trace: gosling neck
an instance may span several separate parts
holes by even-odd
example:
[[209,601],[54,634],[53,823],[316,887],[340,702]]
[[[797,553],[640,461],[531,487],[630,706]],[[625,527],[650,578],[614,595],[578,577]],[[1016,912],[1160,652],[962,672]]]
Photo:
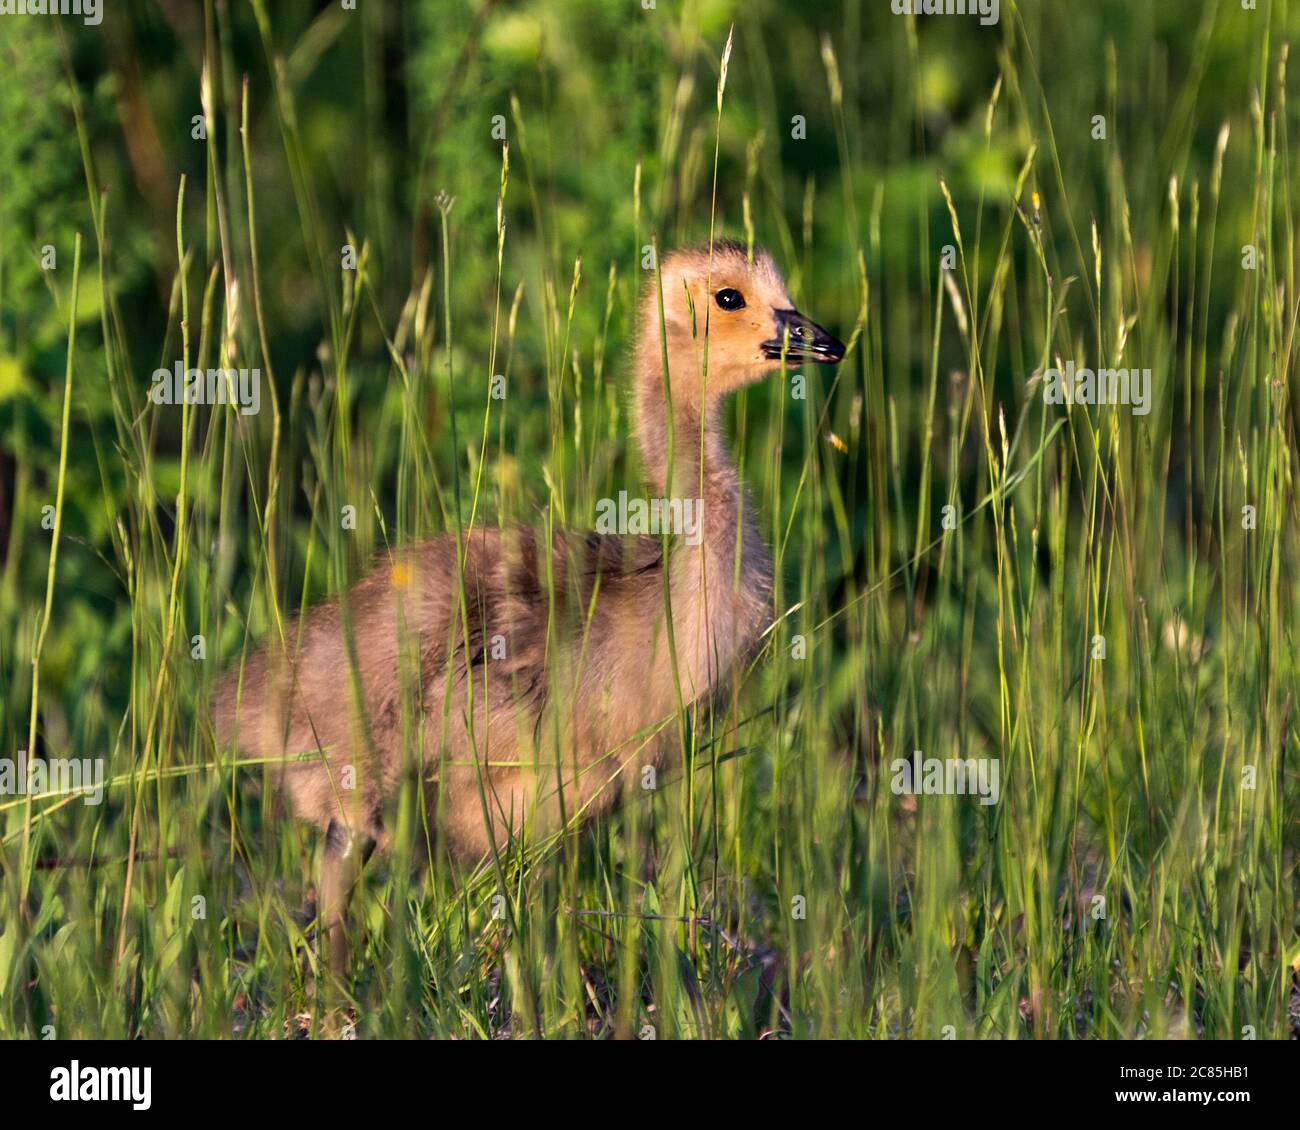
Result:
[[699,539],[677,539],[668,562],[677,657],[683,695],[691,701],[715,686],[728,665],[757,641],[769,611],[774,566],[721,432],[719,397],[692,402],[684,397],[674,398],[672,413],[672,460],[669,464],[669,423],[660,356],[638,356],[637,436],[651,488],[658,493],[700,499],[702,530]]
[[[670,418],[660,355],[644,348],[638,355],[637,372],[636,435],[649,485],[657,495],[697,496],[703,487],[706,507],[710,500],[710,484],[723,492],[712,501],[722,502],[727,495],[734,505],[740,486],[721,431],[719,397],[693,398],[682,393],[674,396]],[[696,361],[691,358],[678,361],[684,366]]]

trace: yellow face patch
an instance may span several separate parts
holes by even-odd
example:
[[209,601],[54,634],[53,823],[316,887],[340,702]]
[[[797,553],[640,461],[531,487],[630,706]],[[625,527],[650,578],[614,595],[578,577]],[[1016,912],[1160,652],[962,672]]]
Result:
[[412,578],[412,571],[408,564],[398,563],[392,567],[390,577],[392,585],[399,590],[405,590],[409,588]]

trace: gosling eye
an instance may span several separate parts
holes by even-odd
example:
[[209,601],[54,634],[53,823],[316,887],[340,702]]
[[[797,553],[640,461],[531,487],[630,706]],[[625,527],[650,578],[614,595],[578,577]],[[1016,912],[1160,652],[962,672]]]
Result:
[[737,290],[733,288],[725,288],[718,291],[715,296],[716,303],[722,310],[733,311],[744,308],[746,304],[743,295]]

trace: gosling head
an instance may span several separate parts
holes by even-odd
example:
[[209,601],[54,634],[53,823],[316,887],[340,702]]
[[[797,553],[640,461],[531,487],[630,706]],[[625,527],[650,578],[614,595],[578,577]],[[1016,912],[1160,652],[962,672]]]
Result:
[[[669,368],[675,404],[682,395],[709,402],[780,369],[783,357],[788,368],[809,361],[833,364],[843,359],[846,346],[795,308],[779,270],[767,252],[755,246],[751,261],[743,244],[715,239],[711,260],[708,246],[669,252],[662,260],[663,323],[667,333]],[[652,284],[643,300],[641,336],[644,362],[660,378],[661,347],[658,289]],[[704,370],[707,333],[707,377]]]

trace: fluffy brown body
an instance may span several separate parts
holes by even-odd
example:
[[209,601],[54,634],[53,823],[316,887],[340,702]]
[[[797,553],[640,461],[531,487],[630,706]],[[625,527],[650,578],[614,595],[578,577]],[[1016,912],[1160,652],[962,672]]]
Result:
[[[649,286],[639,305],[633,393],[638,440],[653,496],[702,499],[700,539],[671,539],[666,563],[661,538],[561,532],[546,547],[535,530],[475,528],[465,534],[462,588],[456,535],[437,536],[399,552],[348,590],[346,605],[354,645],[351,659],[338,598],[311,609],[286,629],[286,646],[265,646],[223,677],[214,700],[218,740],[257,758],[282,759],[274,773],[297,814],[326,832],[319,903],[336,965],[342,959],[342,920],[349,888],[371,849],[384,841],[385,804],[413,772],[424,781],[433,834],[460,860],[473,863],[521,833],[534,840],[608,808],[644,765],[660,763],[673,741],[675,711],[715,693],[769,623],[772,562],[720,433],[719,407],[726,394],[779,368],[782,359],[838,361],[844,347],[794,311],[781,276],[765,253],[716,242],[713,248],[674,252],[662,262],[662,329],[658,287]],[[663,362],[666,346],[672,409],[670,417]]]

